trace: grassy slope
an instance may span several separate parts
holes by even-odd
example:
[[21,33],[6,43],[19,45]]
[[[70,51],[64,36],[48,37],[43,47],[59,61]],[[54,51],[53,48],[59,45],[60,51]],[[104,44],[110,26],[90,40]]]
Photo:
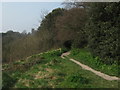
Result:
[[[61,88],[114,88],[118,87],[118,82],[116,81],[107,81],[97,76],[91,72],[84,70],[79,66],[74,63],[69,61],[67,58],[65,59],[60,58],[60,54],[61,54],[60,50],[56,51],[55,51],[47,53],[35,55],[31,57],[26,60],[23,60],[18,62],[14,62],[14,68],[13,70],[12,65],[4,65],[4,69],[6,68],[10,68],[10,70],[8,69],[5,71],[3,71],[3,76],[4,84],[5,86],[9,86],[17,88],[39,88]],[[30,68],[25,67],[26,65]],[[15,68],[16,66],[17,70]],[[23,66],[23,70],[22,68]],[[17,68],[18,67],[20,68]]]
[[116,64],[108,65],[105,64],[100,61],[99,57],[95,57],[95,58],[92,56],[90,52],[85,49],[73,49],[72,51],[71,49],[71,54],[69,55],[70,57],[75,59],[81,62],[82,63],[87,65],[95,69],[100,71],[109,75],[118,76],[119,77],[118,71],[120,67],[118,67],[120,66]]

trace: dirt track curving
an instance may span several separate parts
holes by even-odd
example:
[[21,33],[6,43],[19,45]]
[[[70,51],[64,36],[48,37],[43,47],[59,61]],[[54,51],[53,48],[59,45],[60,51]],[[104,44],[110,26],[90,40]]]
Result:
[[[110,76],[99,71],[97,71],[88,66],[81,63],[76,60],[75,60],[71,58],[69,60],[77,64],[83,68],[84,69],[92,72],[98,76],[99,76],[104,79],[109,80],[120,80],[120,78],[119,78],[115,76]],[[61,56],[61,58],[65,59],[63,58],[66,58],[63,56],[67,56],[71,53],[69,52],[65,52],[67,53],[63,53]]]

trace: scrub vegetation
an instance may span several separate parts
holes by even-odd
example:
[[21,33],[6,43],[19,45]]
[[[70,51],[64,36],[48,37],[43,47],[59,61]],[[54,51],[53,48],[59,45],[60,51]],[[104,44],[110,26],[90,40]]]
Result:
[[114,76],[120,77],[120,65],[119,67],[120,59],[120,29],[120,2],[103,2],[99,3],[95,2],[89,3],[91,2],[79,2],[71,1],[66,3],[63,3],[64,7],[62,8],[57,8],[52,11],[42,18],[42,20],[39,26],[36,30],[32,29],[30,33],[26,33],[26,31],[21,32],[23,33],[15,32],[11,30],[5,33],[2,33],[2,37],[3,41],[2,43],[3,67],[3,87],[26,88],[118,88],[118,81],[108,81],[100,77],[89,71],[84,70],[78,65],[70,61],[68,57],[66,57],[63,59],[60,57],[62,53],[69,51],[71,52],[69,57],[74,59],[84,64],[89,66],[94,69],[102,72],[109,75]]
[[[50,51],[46,53],[38,54],[32,56],[27,60],[29,61],[28,63],[26,58],[24,61],[24,64],[22,60],[21,60],[17,62],[13,63],[13,65],[9,64],[6,64],[2,67],[4,67],[3,76],[3,88],[9,88],[7,87],[18,88],[69,88],[67,87],[72,88],[118,88],[118,81],[108,81],[97,76],[93,73],[82,69],[81,67],[72,62],[70,62],[68,58],[62,59],[60,56],[63,51],[62,52],[59,50],[55,50],[57,51]],[[29,68],[23,67],[27,65],[28,65]],[[34,60],[38,61],[37,63],[33,62]],[[30,67],[29,66],[30,64],[34,65]],[[13,70],[15,69],[14,68],[18,68],[17,70]],[[19,66],[24,65],[21,67]],[[11,67],[15,67],[13,68]]]

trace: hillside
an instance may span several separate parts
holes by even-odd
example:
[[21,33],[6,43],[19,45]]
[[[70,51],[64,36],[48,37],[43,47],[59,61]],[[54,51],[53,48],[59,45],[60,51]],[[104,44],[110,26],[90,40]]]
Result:
[[[14,88],[120,88],[118,87],[120,76],[120,64],[119,66],[120,60],[120,19],[120,2],[100,2],[102,3],[94,2],[95,3],[87,2],[77,2],[73,0],[73,2],[70,0],[70,2],[62,3],[66,6],[62,8],[55,8],[50,12],[46,14],[42,13],[43,15],[40,22],[38,27],[36,29],[32,28],[30,33],[24,31],[21,33],[12,31],[12,30],[2,34],[2,46],[3,80],[3,88],[11,87]],[[34,14],[34,9],[33,12]]]
[[34,55],[33,55],[29,57],[24,60],[20,60],[12,63],[3,65],[3,87],[8,88],[6,87],[19,88],[69,88],[67,87],[72,88],[118,88],[118,81],[114,80],[112,81],[106,80],[100,77],[89,71],[87,71],[83,69],[79,66],[69,60],[69,58],[65,57],[67,58],[63,59],[60,57],[63,52],[65,52],[65,50],[58,49],[56,50],[52,50],[47,52]]

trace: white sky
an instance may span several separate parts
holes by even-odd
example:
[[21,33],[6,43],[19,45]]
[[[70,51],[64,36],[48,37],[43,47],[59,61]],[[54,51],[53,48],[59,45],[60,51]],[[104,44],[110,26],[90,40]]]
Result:
[[41,11],[47,11],[49,12],[56,8],[62,7],[61,2],[6,2],[2,3],[2,20],[3,18],[2,23],[2,32],[5,32],[9,30],[17,31],[21,32],[25,30],[28,32],[30,32],[32,28],[33,28],[37,29],[40,24],[40,22],[39,22],[41,19]]

